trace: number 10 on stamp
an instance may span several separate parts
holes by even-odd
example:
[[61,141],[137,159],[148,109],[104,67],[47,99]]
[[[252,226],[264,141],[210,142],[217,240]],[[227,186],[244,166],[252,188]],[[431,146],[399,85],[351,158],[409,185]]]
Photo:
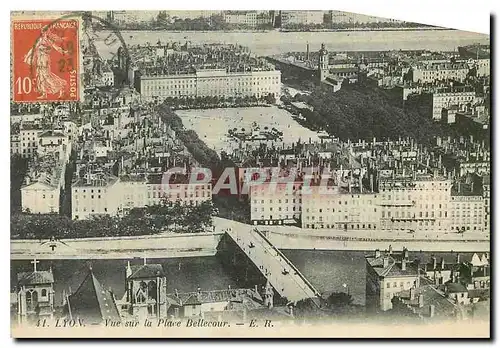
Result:
[[32,20],[13,20],[11,33],[13,69],[12,80],[12,94],[14,102],[42,102],[65,101],[79,101],[80,91],[79,44],[79,22],[75,19],[45,20],[30,19]]

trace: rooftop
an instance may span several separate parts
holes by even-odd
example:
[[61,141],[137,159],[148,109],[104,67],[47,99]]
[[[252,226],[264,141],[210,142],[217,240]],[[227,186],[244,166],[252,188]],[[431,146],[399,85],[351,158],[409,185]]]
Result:
[[159,277],[164,277],[165,275],[163,268],[161,264],[146,264],[142,265],[133,265],[131,266],[132,274],[127,278],[132,279],[152,278]]
[[62,131],[58,130],[47,130],[40,134],[39,133],[39,137],[65,137],[65,135]]
[[177,305],[194,305],[206,303],[211,303],[231,301],[236,302],[242,302],[245,297],[255,298],[261,301],[263,301],[259,294],[252,289],[227,289],[223,290],[201,291],[166,295]]
[[[409,261],[408,254],[404,254],[408,252],[405,248],[404,251],[399,253],[397,252],[376,252],[373,254],[364,256],[367,262],[380,277],[385,277],[418,276],[418,267],[416,261]],[[403,261],[405,265],[403,268]]]
[[467,292],[467,288],[462,284],[458,283],[454,283],[450,282],[451,283],[446,283],[445,288],[447,293],[458,293]]
[[[410,290],[406,290],[395,296],[400,298],[402,302],[414,310],[416,314],[426,317],[430,317],[430,311],[429,307],[432,305],[434,309],[434,318],[447,319],[445,318],[455,317],[456,311],[456,305],[451,302],[444,294],[431,285],[424,285],[416,289],[412,290],[415,291],[415,297],[411,300],[410,294]],[[423,301],[423,305],[419,306],[419,298]]]
[[120,320],[120,316],[113,294],[110,290],[106,290],[97,279],[91,270],[89,270],[87,275],[77,290],[72,294],[68,298],[67,308],[72,314],[74,316],[86,319],[95,322],[100,322],[106,319]]
[[45,284],[49,284],[54,283],[54,279],[53,275],[51,271],[38,271],[34,272],[22,272],[17,274],[17,279],[20,286],[28,285]]

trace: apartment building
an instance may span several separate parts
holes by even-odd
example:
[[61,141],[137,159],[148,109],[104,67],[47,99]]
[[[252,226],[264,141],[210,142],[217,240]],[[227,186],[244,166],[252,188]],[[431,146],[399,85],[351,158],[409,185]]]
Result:
[[224,15],[224,19],[226,23],[231,24],[239,25],[243,25],[251,27],[256,27],[258,23],[257,24],[257,19],[258,15],[257,11],[227,11]]
[[41,214],[58,213],[59,211],[60,191],[60,187],[51,184],[49,179],[41,179],[38,181],[21,188],[22,211],[32,213],[39,213]]
[[10,153],[11,155],[16,154],[21,154],[21,139],[20,135],[18,131],[13,131],[11,128],[10,141]]
[[19,134],[20,136],[20,152],[22,156],[26,158],[30,158],[34,157],[37,153],[38,147],[38,134],[42,132],[41,126],[37,124],[33,124],[23,123],[21,125]]
[[25,184],[21,189],[21,203],[23,211],[28,211],[32,213],[58,213],[60,206],[60,199],[61,193],[64,188],[66,165],[69,159],[71,150],[71,144],[66,134],[59,130],[55,130],[39,131],[38,128],[26,128],[21,130],[19,153],[26,157],[34,159],[30,164],[29,170],[25,179]]
[[250,218],[253,225],[297,225],[305,229],[366,230],[379,230],[409,232],[448,233],[464,226],[466,230],[482,231],[489,227],[489,211],[486,206],[488,198],[478,195],[452,193],[452,181],[444,177],[421,174],[407,177],[379,178],[377,192],[359,190],[359,186],[348,188],[333,185],[328,187],[313,185],[305,187],[302,181],[290,183],[276,183],[268,182],[251,185],[248,198],[250,203]]
[[488,58],[484,58],[482,59],[477,59],[475,62],[476,69],[477,73],[477,76],[486,77],[486,76],[490,76],[491,69],[490,66],[490,59]]
[[72,185],[72,219],[87,219],[94,215],[122,215],[127,213],[132,209],[161,203],[165,196],[171,202],[179,201],[185,205],[197,205],[205,201],[212,201],[212,189],[211,184],[193,184],[178,182],[168,183],[152,182],[140,176],[126,175],[116,177],[100,174],[90,174]]
[[302,194],[302,228],[331,228],[347,230],[374,230],[380,227],[381,211],[378,201],[378,195],[374,193],[347,193],[343,192],[337,187],[327,190],[323,187],[310,187],[310,194]]
[[283,28],[289,25],[307,25],[322,24],[324,20],[324,11],[281,11],[281,24]]
[[249,197],[251,209],[250,216],[252,224],[276,225],[297,224],[301,219],[302,200],[301,189],[303,182],[280,183],[266,182],[259,184],[254,184],[249,187]]
[[163,99],[167,97],[181,98],[188,97],[246,97],[248,96],[260,98],[268,95],[272,95],[278,100],[280,96],[281,86],[281,72],[277,70],[265,70],[245,72],[229,72],[225,69],[208,69],[197,71],[193,74],[166,75],[152,76],[140,75],[140,92],[143,98],[148,99]]
[[461,231],[481,231],[485,230],[485,226],[484,222],[485,218],[485,205],[484,199],[481,195],[467,194],[457,192],[452,194],[451,199],[451,230],[456,232]]
[[60,211],[60,197],[61,193],[64,188],[64,184],[66,165],[66,161],[56,156],[49,155],[39,161],[42,163],[36,163],[26,178],[26,184],[21,187],[21,202],[22,210],[40,214],[57,213]]
[[379,202],[381,210],[380,228],[384,230],[429,231],[449,231],[450,221],[449,211],[450,207],[451,181],[444,178],[420,177],[416,177],[409,179],[395,179],[381,180],[379,187]]
[[446,63],[444,64],[433,64],[419,65],[412,68],[413,74],[413,82],[424,83],[432,83],[436,81],[443,80],[454,80],[462,82],[465,80],[469,71],[469,66],[464,63],[458,63],[454,64],[450,63]]
[[490,175],[484,175],[482,178],[483,200],[484,198],[484,230],[489,232],[490,228],[490,212],[491,208],[490,203]]
[[49,130],[38,133],[38,141],[37,152],[38,156],[43,156],[49,153],[55,153],[59,155],[61,159],[66,160],[68,159],[71,151],[71,146],[68,137],[65,133],[60,130]]
[[95,215],[109,215],[113,216],[117,214],[117,198],[119,194],[119,188],[117,184],[118,177],[102,175],[88,175],[72,184],[72,206],[72,219],[87,219]]
[[485,153],[484,158],[479,157],[474,159],[469,158],[459,162],[459,171],[461,177],[469,173],[473,173],[481,175],[489,174],[491,171],[491,166],[490,157]]
[[393,251],[390,245],[389,250],[384,252],[377,249],[374,253],[365,256],[366,264],[366,306],[368,311],[386,311],[392,309],[392,298],[403,291],[411,291],[419,287],[420,283],[418,265],[415,261],[410,261],[408,251],[404,247],[402,252],[397,253]]
[[475,101],[476,96],[474,91],[453,91],[449,91],[441,92],[437,92],[432,94],[432,107],[433,111],[432,118],[436,120],[441,120],[443,108],[448,108],[453,105],[457,105],[459,108],[464,106]]

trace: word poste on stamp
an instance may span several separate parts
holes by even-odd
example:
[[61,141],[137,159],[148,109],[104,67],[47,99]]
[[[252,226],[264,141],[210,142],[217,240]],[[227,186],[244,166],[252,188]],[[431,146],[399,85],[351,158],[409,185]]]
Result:
[[12,50],[13,68],[12,93],[14,102],[29,102],[78,101],[80,96],[79,49],[79,21],[75,19],[61,19],[56,21],[47,19],[32,19],[28,20],[12,20],[12,38],[13,46]]

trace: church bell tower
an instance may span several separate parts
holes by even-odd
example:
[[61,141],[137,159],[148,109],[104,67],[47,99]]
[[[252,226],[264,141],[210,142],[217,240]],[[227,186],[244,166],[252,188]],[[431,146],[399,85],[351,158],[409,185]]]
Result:
[[318,75],[321,81],[325,80],[329,73],[328,69],[329,59],[329,54],[325,47],[324,43],[321,44],[321,48],[319,51],[318,71]]

